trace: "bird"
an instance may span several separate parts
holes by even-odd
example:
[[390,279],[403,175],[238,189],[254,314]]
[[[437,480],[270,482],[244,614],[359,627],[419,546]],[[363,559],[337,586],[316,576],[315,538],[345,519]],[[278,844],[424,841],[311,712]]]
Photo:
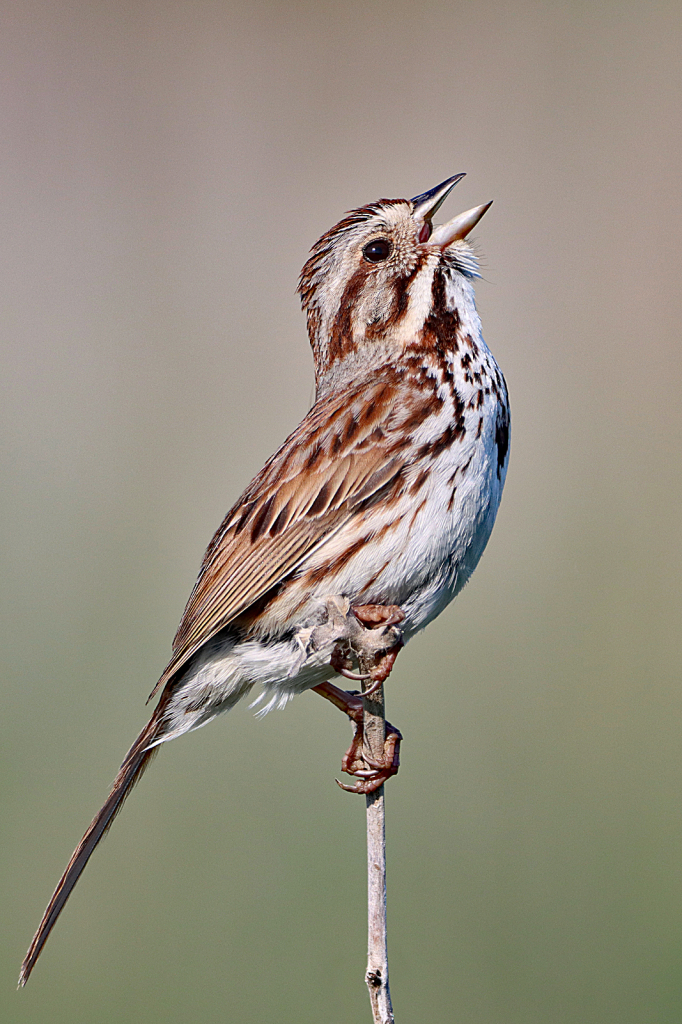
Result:
[[[211,541],[173,642],[172,656],[151,695],[161,693],[157,706],[126,756],[107,799],[79,843],[49,903],[20,970],[20,987],[26,983],[57,919],[90,856],[161,744],[202,726],[257,689],[261,715],[310,688],[343,710],[354,723],[356,736],[342,763],[345,771],[359,778],[352,791],[370,793],[397,771],[400,732],[387,723],[384,758],[376,762],[363,754],[358,737],[362,700],[329,680],[364,678],[370,691],[386,679],[400,648],[439,614],[468,582],[491,535],[506,478],[510,444],[510,409],[505,379],[483,338],[472,285],[480,273],[476,252],[467,237],[492,204],[475,207],[438,226],[432,219],[463,174],[459,173],[411,199],[382,199],[350,211],[315,243],[301,273],[298,288],[313,354],[316,398],[311,409],[234,504]],[[351,671],[369,653],[371,672]]]

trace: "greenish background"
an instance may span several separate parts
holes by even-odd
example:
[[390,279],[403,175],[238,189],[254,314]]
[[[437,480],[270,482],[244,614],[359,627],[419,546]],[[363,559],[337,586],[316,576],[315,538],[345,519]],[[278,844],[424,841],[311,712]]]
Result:
[[366,1022],[364,806],[333,785],[350,730],[341,715],[309,693],[259,723],[245,707],[164,749],[87,870],[24,993],[14,992],[19,963],[58,876],[147,714],[143,702],[162,668],[206,543],[231,502],[307,409],[312,393],[311,359],[294,288],[309,245],[347,209],[382,196],[411,196],[464,169],[469,175],[448,201],[446,216],[493,198],[496,204],[476,231],[485,271],[477,292],[486,336],[508,379],[513,407],[513,456],[497,526],[476,577],[457,602],[403,653],[388,686],[389,717],[405,731],[403,769],[388,791],[391,980],[398,1024],[678,1024],[682,1016],[682,695],[680,664],[682,7],[675,2],[229,3],[207,0],[27,1],[4,5],[0,37],[0,220],[2,608],[0,1019],[15,1024],[108,1024],[114,1022],[301,1024]]

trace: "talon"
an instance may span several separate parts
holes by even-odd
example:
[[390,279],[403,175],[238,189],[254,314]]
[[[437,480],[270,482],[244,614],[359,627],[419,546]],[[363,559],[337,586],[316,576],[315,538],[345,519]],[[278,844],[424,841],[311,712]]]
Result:
[[[383,684],[384,680],[383,678],[381,679],[375,679],[371,686],[362,692],[363,699],[372,695],[380,689]],[[372,678],[371,676],[366,678]]]
[[355,786],[350,786],[343,783],[337,779],[335,780],[341,789],[347,792],[362,795],[368,795],[376,791],[383,785],[387,778],[382,775],[378,775],[375,779],[359,781]]
[[[371,756],[364,748],[362,756],[364,761],[372,768],[376,770],[382,770],[385,766],[385,762],[377,760],[371,757]],[[363,774],[359,771],[353,774]]]
[[[340,675],[352,681],[364,681],[369,680],[372,678],[371,674],[358,674],[346,669],[337,669]],[[378,685],[382,685],[380,681]],[[368,691],[363,691],[363,694]],[[374,690],[370,691],[374,692]]]
[[344,783],[337,779],[335,781],[339,787],[343,790],[347,792],[354,793],[358,793],[358,794],[363,792],[362,785],[363,784],[359,782],[356,786],[350,786]]

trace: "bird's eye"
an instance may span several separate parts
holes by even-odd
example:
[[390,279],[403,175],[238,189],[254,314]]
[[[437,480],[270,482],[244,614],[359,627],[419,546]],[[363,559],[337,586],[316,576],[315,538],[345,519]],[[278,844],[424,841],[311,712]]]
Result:
[[371,263],[377,263],[386,260],[389,256],[392,250],[392,246],[389,240],[384,238],[379,238],[368,243],[362,250],[365,260]]

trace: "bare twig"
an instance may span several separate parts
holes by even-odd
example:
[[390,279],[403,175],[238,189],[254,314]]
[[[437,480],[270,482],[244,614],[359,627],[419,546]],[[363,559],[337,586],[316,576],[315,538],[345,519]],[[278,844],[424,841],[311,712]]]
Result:
[[[366,797],[368,876],[368,958],[365,978],[369,992],[374,1024],[395,1024],[389,988],[387,944],[384,785]],[[380,760],[384,752],[385,728],[384,695],[382,686],[369,697],[363,699],[363,739],[365,748],[374,760]],[[360,673],[367,675],[373,663],[371,658],[361,658],[359,660]]]

